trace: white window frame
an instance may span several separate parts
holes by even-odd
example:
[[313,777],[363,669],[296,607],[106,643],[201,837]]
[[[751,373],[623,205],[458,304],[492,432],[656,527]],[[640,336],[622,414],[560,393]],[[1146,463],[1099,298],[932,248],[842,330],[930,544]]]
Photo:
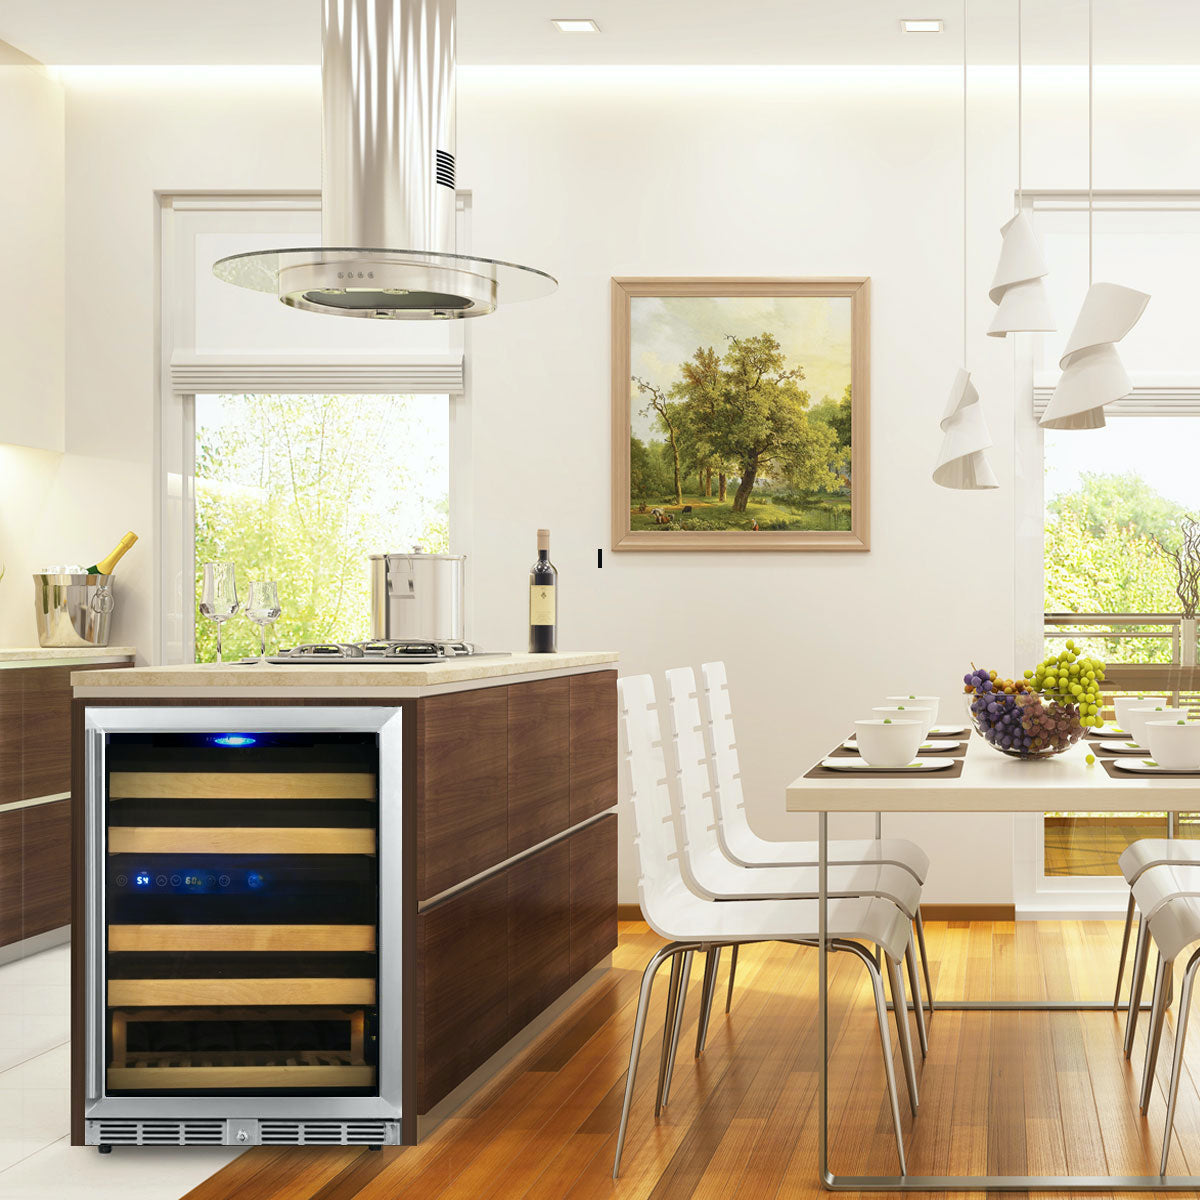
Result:
[[[195,572],[194,542],[195,394],[209,392],[353,392],[447,394],[449,401],[450,502],[449,513],[451,551],[470,555],[473,544],[472,447],[471,409],[465,363],[469,340],[468,321],[451,323],[451,354],[426,356],[369,354],[286,355],[196,354],[177,328],[194,299],[195,273],[178,263],[177,214],[199,212],[265,214],[321,211],[320,192],[220,192],[157,192],[159,350],[155,439],[157,494],[153,535],[159,570],[153,617],[155,663],[165,664],[193,663],[195,609],[191,588]],[[471,194],[461,191],[457,198],[459,249],[469,253]],[[467,597],[467,624],[472,625],[471,598]]]
[[[1053,390],[1057,372],[1035,371],[1033,336],[1015,336],[1016,402],[1014,406],[1015,475],[1025,482],[1014,490],[1016,635],[1015,662],[1035,662],[1043,658],[1044,550],[1044,433],[1037,422]],[[1022,813],[1014,815],[1013,893],[1017,914],[1022,919],[1116,918],[1124,915],[1129,891],[1120,876],[1082,876],[1047,877],[1044,873],[1043,819],[1039,813]],[[1134,389],[1128,398],[1106,407],[1108,417],[1200,415],[1200,371],[1188,375],[1131,371]],[[1105,190],[1092,193],[1095,211],[1200,211],[1200,191]],[[1035,223],[1038,212],[1088,210],[1087,190],[1023,191],[1020,205]]]

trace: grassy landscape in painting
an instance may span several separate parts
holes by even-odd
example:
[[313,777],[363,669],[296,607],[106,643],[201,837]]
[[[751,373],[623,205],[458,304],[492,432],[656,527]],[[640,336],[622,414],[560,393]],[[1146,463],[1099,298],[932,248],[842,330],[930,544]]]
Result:
[[851,367],[851,303],[847,297],[635,297],[631,304],[630,451],[630,528],[634,531],[848,531],[851,527],[852,440]]

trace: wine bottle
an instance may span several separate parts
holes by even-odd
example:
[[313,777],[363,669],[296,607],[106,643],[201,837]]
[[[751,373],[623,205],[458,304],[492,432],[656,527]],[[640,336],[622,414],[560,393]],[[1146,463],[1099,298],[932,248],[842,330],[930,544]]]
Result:
[[529,614],[530,631],[529,638],[529,649],[531,653],[555,653],[557,648],[557,570],[549,560],[549,530],[539,529],[537,536],[538,559],[530,571]]
[[138,536],[130,530],[120,541],[110,554],[96,564],[88,567],[85,573],[91,575],[101,574],[105,575],[110,574],[117,563],[132,546],[137,542]]

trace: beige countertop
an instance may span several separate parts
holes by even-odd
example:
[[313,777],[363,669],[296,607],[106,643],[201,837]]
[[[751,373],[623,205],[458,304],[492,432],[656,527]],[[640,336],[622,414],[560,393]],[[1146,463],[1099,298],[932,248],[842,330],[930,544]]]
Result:
[[53,660],[60,660],[123,659],[136,657],[136,647],[122,646],[79,646],[77,647],[28,647],[0,648],[0,663]]
[[71,678],[77,695],[87,697],[140,694],[210,695],[215,691],[237,694],[276,692],[283,696],[300,692],[316,695],[343,694],[368,690],[396,695],[421,694],[428,689],[449,690],[527,675],[550,676],[597,669],[616,664],[619,655],[614,651],[578,652],[548,654],[515,653],[507,655],[465,657],[426,665],[356,665],[352,662],[319,665],[221,664],[180,665],[82,671]]

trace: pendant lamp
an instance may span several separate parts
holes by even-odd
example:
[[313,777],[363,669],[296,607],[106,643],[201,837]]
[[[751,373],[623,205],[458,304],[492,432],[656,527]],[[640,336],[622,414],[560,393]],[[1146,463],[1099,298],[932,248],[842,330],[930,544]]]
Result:
[[988,297],[998,307],[987,333],[993,337],[1003,337],[1016,332],[1053,332],[1056,326],[1042,279],[1048,272],[1034,229],[1021,205],[1023,189],[1023,67],[1022,0],[1017,0],[1017,62],[1018,100],[1017,123],[1017,214],[1001,228],[1002,249]]
[[[972,383],[969,370],[965,366],[957,371],[940,425],[943,435],[941,451],[932,475],[935,485],[958,490],[978,490],[996,488],[999,484],[986,458],[985,450],[993,444],[979,400],[978,391]],[[967,0],[962,1],[963,35],[962,79],[963,83],[963,346],[963,362],[967,360],[968,337],[967,322]]]
[[1088,55],[1088,268],[1089,288],[1059,364],[1062,374],[1040,423],[1045,428],[1076,430],[1101,428],[1106,424],[1104,406],[1128,394],[1133,386],[1114,345],[1136,325],[1151,296],[1119,284],[1093,281],[1093,155],[1094,133],[1093,104],[1093,0],[1089,0]]

